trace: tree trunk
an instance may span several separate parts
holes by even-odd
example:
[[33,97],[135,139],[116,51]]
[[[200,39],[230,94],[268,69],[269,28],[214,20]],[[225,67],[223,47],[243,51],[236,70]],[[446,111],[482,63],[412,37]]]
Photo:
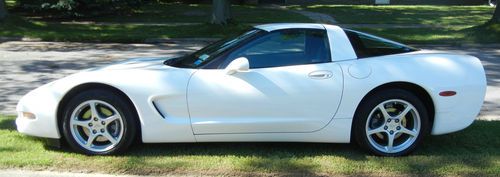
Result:
[[6,3],[5,5],[5,0],[0,0],[0,21],[2,21],[6,18],[8,13],[7,12]]
[[491,20],[491,22],[495,23],[499,23],[500,21],[500,9],[498,3],[495,9],[495,11]]
[[231,19],[230,6],[230,0],[211,0],[213,1],[212,14],[212,21],[210,21],[214,24],[221,24],[223,25],[228,23],[228,19],[229,21]]

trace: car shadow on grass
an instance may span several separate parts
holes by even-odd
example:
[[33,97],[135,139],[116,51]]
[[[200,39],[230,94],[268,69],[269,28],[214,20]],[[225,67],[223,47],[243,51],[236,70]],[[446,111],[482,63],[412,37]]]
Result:
[[[236,168],[245,171],[265,171],[276,172],[281,175],[288,174],[303,176],[312,176],[325,175],[317,171],[328,171],[327,167],[334,163],[332,171],[338,171],[357,174],[372,171],[368,168],[377,167],[391,172],[407,174],[439,175],[452,172],[467,176],[484,175],[491,173],[490,169],[494,168],[499,155],[500,140],[497,136],[500,132],[500,121],[476,121],[472,126],[462,131],[445,135],[429,136],[417,150],[409,156],[392,158],[384,157],[378,157],[370,155],[355,145],[349,144],[313,143],[187,143],[165,144],[140,144],[135,146],[126,154],[127,162],[148,164],[148,158],[176,157],[180,158],[206,156],[215,158],[224,157],[238,157],[242,162]],[[174,169],[178,165],[183,168],[182,162],[177,162],[181,164],[172,164]],[[136,174],[151,172],[147,170],[142,171]],[[337,160],[344,161],[345,164],[339,164]],[[356,171],[350,172],[349,167]],[[338,170],[344,167],[348,170]]]
[[14,119],[4,118],[0,118],[0,130],[16,130],[15,120]]

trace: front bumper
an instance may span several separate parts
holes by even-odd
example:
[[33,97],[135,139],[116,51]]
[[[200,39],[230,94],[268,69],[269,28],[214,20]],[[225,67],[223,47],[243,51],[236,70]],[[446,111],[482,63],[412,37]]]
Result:
[[[59,101],[59,97],[50,90],[49,83],[32,91],[22,97],[18,104],[16,108],[18,115],[16,122],[17,129],[20,133],[33,136],[47,138],[57,139],[61,138],[61,136],[58,128],[57,117],[57,108]],[[29,118],[24,116],[23,113],[30,113],[35,115],[34,119],[31,117]]]

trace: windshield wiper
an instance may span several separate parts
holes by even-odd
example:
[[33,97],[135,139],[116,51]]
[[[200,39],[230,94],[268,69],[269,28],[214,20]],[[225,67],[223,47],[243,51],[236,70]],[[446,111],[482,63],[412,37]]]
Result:
[[182,57],[177,57],[179,58],[175,58],[169,59],[164,61],[163,64],[170,66],[174,65],[179,62],[181,58],[184,58]]

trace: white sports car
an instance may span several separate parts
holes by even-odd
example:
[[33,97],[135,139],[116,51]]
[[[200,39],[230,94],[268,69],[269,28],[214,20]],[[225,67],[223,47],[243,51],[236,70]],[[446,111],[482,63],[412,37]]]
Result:
[[16,122],[18,131],[27,135],[64,140],[76,151],[87,154],[113,154],[122,152],[137,140],[147,143],[190,142],[305,142],[348,143],[353,141],[375,155],[388,156],[406,155],[414,150],[426,135],[440,135],[464,129],[472,123],[479,112],[485,95],[486,83],[485,72],[479,60],[475,57],[444,52],[419,50],[402,44],[368,34],[331,25],[286,23],[260,25],[236,37],[218,41],[192,54],[176,58],[148,58],[132,59],[106,66],[89,69],[49,83],[30,92],[20,100],[17,107],[18,115]]

